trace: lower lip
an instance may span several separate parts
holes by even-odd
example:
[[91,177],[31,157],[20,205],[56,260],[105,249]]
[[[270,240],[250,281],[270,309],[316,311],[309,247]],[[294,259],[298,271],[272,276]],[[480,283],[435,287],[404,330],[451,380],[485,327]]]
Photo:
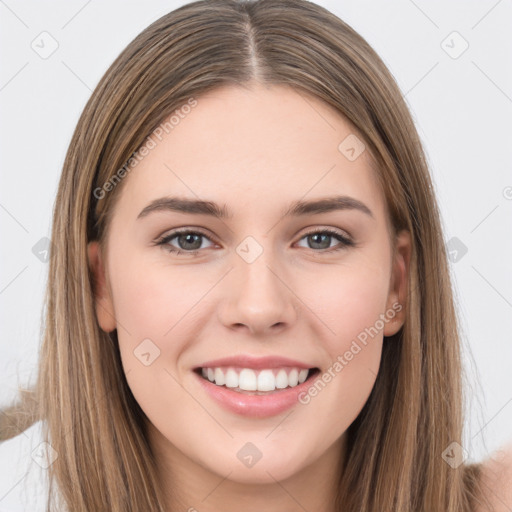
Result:
[[292,388],[286,388],[282,390],[264,395],[250,395],[242,392],[238,392],[224,386],[219,386],[213,383],[194,372],[205,392],[227,410],[243,416],[264,418],[277,415],[289,409],[299,402],[298,396],[301,392],[305,392],[311,385],[314,379],[314,376],[308,379],[302,383]]

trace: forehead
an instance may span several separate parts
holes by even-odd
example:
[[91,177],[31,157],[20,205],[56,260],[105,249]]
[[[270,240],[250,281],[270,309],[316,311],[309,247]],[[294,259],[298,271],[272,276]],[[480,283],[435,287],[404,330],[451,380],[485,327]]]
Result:
[[[197,102],[192,108],[178,109],[178,114],[168,118],[169,122],[151,135],[153,146],[127,176],[120,201],[126,207],[140,211],[150,200],[167,195],[212,199],[229,205],[230,212],[244,214],[250,209],[282,211],[283,205],[299,199],[313,199],[330,195],[348,195],[364,202],[379,216],[385,214],[384,199],[374,173],[371,155],[366,149],[358,156],[362,141],[348,121],[334,109],[317,98],[285,86],[254,85],[249,89],[229,85],[195,98]],[[357,158],[353,158],[354,152],[346,153],[347,147],[355,147]]]

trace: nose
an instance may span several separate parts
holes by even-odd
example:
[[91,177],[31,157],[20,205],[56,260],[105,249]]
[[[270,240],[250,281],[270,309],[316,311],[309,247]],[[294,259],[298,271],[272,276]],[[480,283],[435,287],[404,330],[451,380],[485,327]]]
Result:
[[279,332],[293,324],[297,317],[298,306],[296,297],[293,292],[293,287],[284,271],[279,271],[279,267],[266,255],[272,251],[264,251],[260,257],[251,263],[247,262],[236,256],[235,268],[229,274],[224,284],[225,297],[218,311],[218,317],[222,324],[233,330],[247,331],[254,335],[266,336]]

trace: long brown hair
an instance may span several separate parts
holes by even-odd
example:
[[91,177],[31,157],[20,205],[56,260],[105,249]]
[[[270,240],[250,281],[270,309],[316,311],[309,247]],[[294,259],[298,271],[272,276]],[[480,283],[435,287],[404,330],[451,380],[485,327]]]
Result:
[[[9,412],[23,429],[37,418],[43,420],[44,435],[59,456],[49,469],[51,481],[57,485],[62,504],[74,511],[164,511],[164,500],[144,426],[143,413],[129,389],[120,361],[116,332],[107,335],[98,326],[94,308],[92,275],[87,262],[87,242],[105,239],[114,202],[121,192],[127,163],[157,127],[177,109],[213,89],[225,85],[247,86],[253,81],[291,86],[297,91],[313,95],[333,107],[351,123],[378,164],[378,174],[394,230],[408,229],[412,236],[407,315],[403,328],[384,342],[380,371],[369,399],[348,431],[348,441],[336,506],[345,512],[392,512],[400,511],[471,512],[479,495],[480,464],[449,466],[441,455],[453,441],[463,445],[463,378],[458,327],[438,208],[424,152],[410,114],[394,78],[368,43],[336,15],[306,0],[200,0],[177,9],[154,22],[129,44],[101,79],[81,115],[65,160],[54,210],[51,258],[46,300],[46,320],[36,389]],[[18,431],[3,427],[3,439]]]

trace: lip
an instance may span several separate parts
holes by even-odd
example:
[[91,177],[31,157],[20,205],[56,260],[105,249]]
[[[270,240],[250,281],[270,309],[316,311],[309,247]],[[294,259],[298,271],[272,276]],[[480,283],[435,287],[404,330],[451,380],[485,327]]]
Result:
[[[320,374],[319,368],[315,368],[314,372],[310,375],[306,381],[292,388],[289,387],[266,395],[251,395],[236,391],[224,386],[219,386],[202,377],[197,370],[192,372],[198,380],[200,385],[207,395],[223,408],[238,415],[255,418],[265,418],[275,416],[291,408],[295,405],[299,404],[299,394],[306,392]],[[215,365],[221,366],[219,361],[215,361]],[[313,368],[306,366],[301,366],[301,368]]]
[[316,367],[314,364],[309,364],[283,357],[277,356],[272,356],[256,357],[248,355],[241,355],[233,357],[228,357],[206,362],[196,367],[195,369],[203,368],[228,367],[228,366],[255,369],[270,369],[282,367],[295,367],[303,369],[308,369]]

